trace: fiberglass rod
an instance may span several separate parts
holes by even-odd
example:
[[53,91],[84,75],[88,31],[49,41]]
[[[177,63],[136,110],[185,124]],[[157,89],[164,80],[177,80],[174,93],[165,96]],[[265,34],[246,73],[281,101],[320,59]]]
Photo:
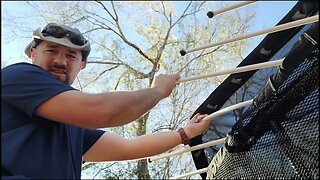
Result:
[[181,154],[187,152],[189,152],[201,149],[208,147],[214,146],[215,145],[224,144],[226,138],[222,138],[220,139],[219,139],[211,141],[205,143],[190,147],[177,151],[161,155],[154,157],[149,158],[148,161],[150,163],[157,160],[165,158],[176,155]]
[[203,173],[207,171],[207,168],[203,168],[192,172],[187,173],[173,177],[168,178],[170,179],[181,179],[185,177],[188,177],[189,176]]
[[295,27],[304,25],[312,23],[319,21],[319,15],[314,15],[314,16],[306,18],[305,18],[291,22],[279,25],[272,28],[267,29],[249,34],[232,38],[226,40],[211,44],[207,45],[192,49],[186,50],[181,50],[180,52],[181,56],[183,56],[188,53],[197,51],[202,50],[216,46],[225,44],[236,41],[245,39],[264,34],[269,34],[280,31],[288,29]]
[[207,14],[208,17],[211,18],[212,18],[212,17],[217,15],[231,10],[236,9],[249,4],[257,2],[255,1],[246,1],[244,2],[243,2],[229,6],[215,11],[209,11]]
[[229,70],[227,70],[216,72],[209,74],[201,75],[190,77],[180,79],[176,82],[177,84],[180,83],[195,80],[200,79],[217,76],[230,74],[234,74],[254,70],[266,68],[277,66],[281,65],[283,61],[286,58],[282,58],[284,59],[276,60],[268,62],[254,64],[240,67]]

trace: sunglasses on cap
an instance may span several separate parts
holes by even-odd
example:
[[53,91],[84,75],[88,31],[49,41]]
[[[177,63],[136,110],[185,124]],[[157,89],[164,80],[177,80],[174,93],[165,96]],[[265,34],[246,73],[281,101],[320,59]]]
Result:
[[86,44],[87,42],[87,41],[78,29],[76,29],[68,30],[63,27],[56,25],[47,25],[42,31],[42,35],[45,36],[51,36],[55,38],[61,38],[68,37],[71,42],[76,45],[81,46]]

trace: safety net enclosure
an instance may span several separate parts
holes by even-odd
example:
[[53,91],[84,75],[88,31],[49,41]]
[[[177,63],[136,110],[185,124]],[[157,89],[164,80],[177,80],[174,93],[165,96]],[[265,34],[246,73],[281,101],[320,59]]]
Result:
[[[302,178],[319,179],[319,88],[318,67],[319,59],[318,40],[319,22],[293,28],[267,35],[253,51],[240,63],[238,67],[280,59],[284,57],[283,64],[279,67],[232,74],[221,83],[199,107],[191,117],[196,113],[211,114],[222,108],[247,100],[253,99],[253,105],[239,109],[214,119],[212,127],[208,132],[191,140],[190,147],[219,138],[226,137],[225,144],[213,146],[203,149],[192,151],[192,156],[197,169],[207,168],[206,173],[201,174],[202,178],[218,179],[226,178]],[[279,21],[277,25],[283,24],[318,14],[319,6],[318,1],[298,1],[296,5]]]

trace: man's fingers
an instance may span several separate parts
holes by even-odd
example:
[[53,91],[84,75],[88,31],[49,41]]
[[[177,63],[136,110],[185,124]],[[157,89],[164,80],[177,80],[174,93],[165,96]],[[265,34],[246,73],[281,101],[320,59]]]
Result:
[[204,115],[200,115],[196,117],[196,122],[199,122],[203,120],[201,119],[203,119],[207,116],[209,115],[205,114],[202,114]]
[[197,123],[201,121],[203,117],[201,116],[204,116],[198,113],[197,115],[199,116],[196,116],[196,118],[195,122],[197,122]]

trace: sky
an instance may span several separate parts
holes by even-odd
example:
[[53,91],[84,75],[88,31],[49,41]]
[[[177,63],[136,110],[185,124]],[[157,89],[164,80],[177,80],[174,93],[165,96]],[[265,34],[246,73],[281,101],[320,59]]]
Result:
[[[252,32],[255,32],[274,27],[287,13],[287,12],[291,10],[293,6],[298,2],[296,1],[263,1],[252,4],[256,6],[256,18]],[[256,45],[267,35],[256,36],[250,39],[253,41],[252,45]],[[241,7],[244,8],[246,7]]]
[[[238,10],[242,10],[244,11],[251,6],[256,9],[256,19],[252,28],[252,32],[256,32],[268,28],[272,28],[291,8],[295,5],[296,1],[260,1],[238,8]],[[9,33],[8,28],[1,23],[1,60],[10,60],[10,62],[7,62],[6,65],[12,64],[13,63],[22,61],[26,61],[23,55],[23,50],[30,40],[23,38],[14,38],[11,40],[3,39],[3,33]],[[26,3],[22,1],[1,1],[1,8],[2,10],[1,19],[5,18],[4,11],[16,14],[23,16],[23,13],[26,12]],[[249,39],[252,41],[252,46],[254,46],[262,40],[265,35],[254,37]],[[31,36],[31,34],[26,34],[25,37]],[[233,1],[234,4],[240,2]],[[223,15],[222,13],[218,15]]]

